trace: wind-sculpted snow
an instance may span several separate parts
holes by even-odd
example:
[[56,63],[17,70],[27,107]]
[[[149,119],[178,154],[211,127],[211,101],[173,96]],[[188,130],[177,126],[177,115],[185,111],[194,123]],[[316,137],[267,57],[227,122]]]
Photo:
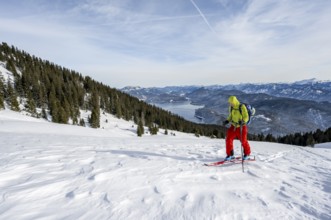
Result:
[[[269,143],[251,142],[253,153],[256,157],[256,161],[245,164],[245,173],[242,172],[241,164],[234,164],[218,167],[205,167],[203,163],[222,159],[225,155],[225,140],[203,138],[177,132],[175,136],[167,136],[161,133],[156,136],[145,135],[141,138],[137,137],[131,123],[108,117],[109,124],[102,124],[103,129],[92,129],[75,126],[55,124],[29,118],[7,110],[0,112],[0,219],[115,219],[264,219],[331,219],[331,144],[325,144],[312,148],[307,148]],[[235,154],[240,155],[239,142],[235,142]]]

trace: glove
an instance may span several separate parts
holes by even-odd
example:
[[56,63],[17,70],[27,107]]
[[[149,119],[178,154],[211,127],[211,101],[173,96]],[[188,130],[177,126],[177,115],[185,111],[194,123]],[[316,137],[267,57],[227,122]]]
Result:
[[223,122],[223,126],[227,125],[229,122],[230,121],[226,120]]

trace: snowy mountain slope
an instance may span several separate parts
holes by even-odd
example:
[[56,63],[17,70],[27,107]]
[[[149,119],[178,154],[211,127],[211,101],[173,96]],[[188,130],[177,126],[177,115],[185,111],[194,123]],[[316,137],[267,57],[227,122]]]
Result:
[[171,94],[172,98],[185,97],[192,93],[202,89],[208,91],[210,96],[221,91],[240,91],[249,94],[265,94],[277,97],[290,98],[301,100],[305,100],[321,102],[331,102],[331,81],[320,81],[322,80],[312,79],[304,80],[292,83],[267,83],[261,84],[245,83],[225,85],[197,86],[179,86],[157,87],[150,88],[132,87],[126,87],[122,88],[122,91],[151,103],[164,103],[169,102],[169,98],[166,94]]
[[304,80],[292,83],[276,83],[258,84],[254,84],[246,83],[235,85],[227,85],[221,88],[228,90],[239,90],[249,94],[255,94],[262,93],[278,97],[291,98],[302,100],[310,100],[320,102],[331,102],[331,81],[322,81],[315,79],[310,79],[308,80]]
[[[310,219],[331,219],[331,213],[331,144],[325,144],[315,148],[305,148],[271,143],[251,142],[252,149],[258,161],[245,164],[246,172],[242,173],[240,164],[233,164],[222,167],[204,167],[202,163],[222,159],[225,155],[225,140],[202,138],[197,138],[192,135],[176,133],[176,136],[164,135],[136,137],[132,123],[109,117],[105,129],[92,129],[75,126],[55,124],[24,116],[17,113],[6,110],[0,113],[0,219],[156,219]],[[235,154],[240,154],[239,143],[236,142]]]
[[[142,99],[149,103],[168,103],[174,100],[176,104],[184,100],[203,107],[195,110],[195,117],[202,119],[201,123],[221,125],[228,114],[228,104],[227,100],[230,95],[236,95],[240,101],[251,104],[255,107],[257,114],[250,129],[251,134],[260,134],[278,136],[282,136],[295,133],[316,131],[317,129],[326,130],[331,122],[331,81],[322,82],[310,80],[291,84],[269,83],[271,84],[245,84],[222,86],[194,87],[176,87],[154,88],[137,88],[129,90],[124,88],[123,91]],[[321,93],[318,91],[325,91]]]
[[1,62],[0,60],[0,80],[3,80],[4,83],[8,83],[8,81],[12,82],[13,84],[14,80],[14,77],[12,73],[5,68],[6,67],[4,62]]

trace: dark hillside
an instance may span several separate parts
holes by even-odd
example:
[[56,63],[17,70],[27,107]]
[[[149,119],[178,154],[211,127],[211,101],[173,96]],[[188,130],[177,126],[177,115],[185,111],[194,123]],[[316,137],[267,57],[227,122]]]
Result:
[[57,123],[68,123],[72,120],[72,124],[81,125],[86,125],[80,116],[80,110],[91,110],[91,115],[89,121],[90,125],[95,128],[99,127],[100,114],[100,110],[109,113],[126,120],[132,120],[138,125],[140,121],[146,126],[153,127],[157,127],[208,136],[224,137],[224,128],[214,125],[205,125],[189,122],[178,116],[154,106],[148,104],[132,96],[103,84],[94,80],[88,76],[83,76],[79,73],[38,58],[5,43],[0,44],[0,60],[2,65],[13,74],[13,79],[5,82],[4,78],[0,80],[0,108],[5,106],[6,102],[10,108],[17,111],[24,110],[19,108],[19,104],[23,105],[25,110],[29,112],[36,117],[44,117]]

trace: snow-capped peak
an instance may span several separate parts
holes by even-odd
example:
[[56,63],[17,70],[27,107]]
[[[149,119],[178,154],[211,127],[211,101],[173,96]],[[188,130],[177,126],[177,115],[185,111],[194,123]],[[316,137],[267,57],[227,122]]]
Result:
[[309,84],[320,83],[325,81],[322,81],[315,78],[310,78],[312,79],[307,79],[299,81],[294,82],[294,84],[302,85]]
[[122,89],[120,90],[125,91],[133,91],[143,89],[139,86],[127,86]]

